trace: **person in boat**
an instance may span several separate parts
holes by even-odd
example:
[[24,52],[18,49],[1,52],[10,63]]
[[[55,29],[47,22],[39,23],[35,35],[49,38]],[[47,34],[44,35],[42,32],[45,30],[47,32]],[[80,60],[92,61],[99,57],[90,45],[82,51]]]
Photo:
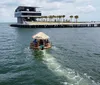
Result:
[[47,38],[46,43],[49,43],[49,40]]
[[49,40],[47,38],[45,41],[45,46],[48,46],[49,42]]
[[37,47],[37,42],[38,44],[37,39],[34,39],[33,44],[34,42],[35,47]]
[[43,40],[40,40],[40,45],[39,45],[41,50],[45,49],[44,48],[44,45]]

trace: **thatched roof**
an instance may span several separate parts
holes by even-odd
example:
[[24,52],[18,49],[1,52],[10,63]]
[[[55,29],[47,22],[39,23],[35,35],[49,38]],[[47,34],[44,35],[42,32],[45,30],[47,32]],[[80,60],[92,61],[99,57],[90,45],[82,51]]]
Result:
[[49,36],[42,32],[41,32],[37,33],[37,34],[32,36],[32,38],[37,39],[48,39],[49,37]]

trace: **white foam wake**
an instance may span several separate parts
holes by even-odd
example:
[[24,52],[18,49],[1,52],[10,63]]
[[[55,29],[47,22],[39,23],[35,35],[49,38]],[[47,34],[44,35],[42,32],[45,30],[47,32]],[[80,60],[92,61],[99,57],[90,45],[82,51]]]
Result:
[[64,85],[97,85],[92,83],[94,82],[91,82],[87,77],[86,79],[84,78],[73,70],[68,68],[63,68],[60,63],[58,63],[54,57],[46,52],[47,51],[43,50],[43,54],[44,54],[43,60],[44,64],[46,64],[49,70],[50,69],[53,73],[54,71],[55,75],[66,78],[66,81],[62,82]]

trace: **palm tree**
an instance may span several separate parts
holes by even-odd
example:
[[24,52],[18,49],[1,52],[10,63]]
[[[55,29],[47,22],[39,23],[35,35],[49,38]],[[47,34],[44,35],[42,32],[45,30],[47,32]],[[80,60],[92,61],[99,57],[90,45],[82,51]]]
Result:
[[64,22],[65,15],[62,15],[63,21]]
[[59,17],[59,23],[61,21],[62,15],[57,16]]
[[47,21],[47,16],[44,16],[45,21]]
[[51,16],[49,14],[48,19],[49,23],[51,20],[50,21]]
[[43,23],[44,16],[41,16],[41,20]]
[[59,16],[57,14],[56,19],[57,17],[57,22],[59,22]]
[[57,20],[57,16],[55,14],[54,16],[54,22],[58,21]]
[[38,21],[40,22],[41,21],[41,17],[37,18],[40,19]]
[[51,17],[51,23],[53,20],[54,16],[52,14]]
[[77,19],[80,17],[77,15],[73,17],[76,19],[76,22],[77,22]]
[[72,22],[73,15],[70,16],[71,22]]
[[52,22],[52,18],[53,18],[51,14],[49,17],[50,18],[50,22]]
[[47,21],[49,21],[49,16],[47,16]]
[[53,22],[54,22],[56,17],[55,16],[54,14],[53,16]]

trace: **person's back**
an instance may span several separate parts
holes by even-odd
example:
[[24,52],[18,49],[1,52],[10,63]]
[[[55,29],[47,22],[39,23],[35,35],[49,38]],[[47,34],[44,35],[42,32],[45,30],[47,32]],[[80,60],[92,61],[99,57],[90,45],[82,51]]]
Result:
[[40,45],[43,45],[43,40],[40,40]]
[[34,42],[35,47],[37,47],[37,40],[36,39],[32,42]]
[[35,42],[37,42],[37,39],[35,39]]
[[40,40],[40,49],[43,50],[44,48],[43,40]]
[[47,48],[49,44],[49,40],[47,38],[46,43]]
[[49,40],[47,38],[46,43],[49,43]]

